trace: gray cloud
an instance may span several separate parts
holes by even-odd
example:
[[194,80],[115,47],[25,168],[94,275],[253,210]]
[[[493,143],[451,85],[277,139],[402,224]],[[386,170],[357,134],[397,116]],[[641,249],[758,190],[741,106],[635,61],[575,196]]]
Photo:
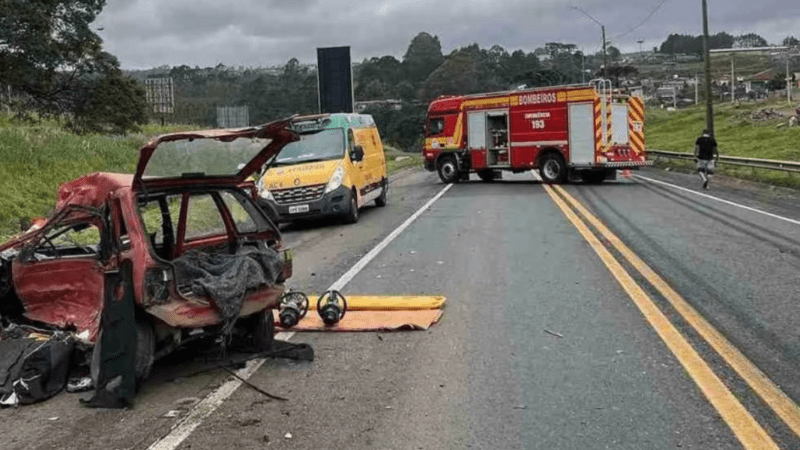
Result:
[[[220,63],[231,66],[254,66],[281,65],[294,56],[303,62],[314,63],[316,47],[350,45],[354,61],[375,56],[391,55],[401,58],[412,38],[422,30],[438,36],[445,52],[474,43],[487,47],[497,44],[510,51],[520,49],[531,51],[547,42],[567,42],[576,44],[588,54],[601,48],[600,26],[571,7],[578,6],[606,26],[607,39],[624,51],[639,51],[638,39],[644,40],[642,47],[648,49],[659,45],[671,33],[699,35],[702,30],[700,0],[669,0],[644,24],[633,31],[629,31],[651,13],[661,0],[618,1],[584,0],[452,0],[448,2],[425,0],[364,0],[358,3],[328,0],[246,0],[227,2],[216,0],[110,0],[96,23],[108,51],[118,56],[124,68],[147,68],[163,65],[213,66]],[[726,2],[709,2],[710,32],[726,31],[731,34],[758,33],[774,44],[788,35],[800,36],[800,7],[792,0],[766,0],[756,3],[746,0],[730,0]]]

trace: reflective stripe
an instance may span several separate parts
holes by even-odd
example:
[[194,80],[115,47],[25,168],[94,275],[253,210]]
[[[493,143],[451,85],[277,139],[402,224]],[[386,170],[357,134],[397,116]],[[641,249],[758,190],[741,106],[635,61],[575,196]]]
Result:
[[510,142],[510,146],[514,147],[527,146],[550,146],[567,145],[568,141],[562,140],[564,141],[542,141],[520,142]]

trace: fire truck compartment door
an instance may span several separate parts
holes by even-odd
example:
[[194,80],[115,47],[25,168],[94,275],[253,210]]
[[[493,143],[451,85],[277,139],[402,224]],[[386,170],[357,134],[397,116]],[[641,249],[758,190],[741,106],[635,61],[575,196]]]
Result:
[[595,141],[594,118],[594,109],[593,104],[589,103],[569,104],[569,134],[570,162],[574,164],[593,164],[595,161]]
[[481,111],[479,112],[472,112],[468,113],[468,147],[470,150],[477,149],[487,149],[486,132],[486,121],[485,112]]
[[612,110],[612,127],[613,129],[612,142],[618,144],[628,144],[629,140],[628,131],[629,131],[628,120],[628,108],[627,104],[614,104]]

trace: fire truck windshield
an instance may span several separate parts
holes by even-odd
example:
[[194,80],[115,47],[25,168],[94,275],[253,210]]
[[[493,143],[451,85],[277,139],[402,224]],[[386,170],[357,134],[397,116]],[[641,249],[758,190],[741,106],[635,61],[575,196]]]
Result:
[[431,118],[428,124],[427,136],[432,136],[440,134],[444,131],[444,118]]

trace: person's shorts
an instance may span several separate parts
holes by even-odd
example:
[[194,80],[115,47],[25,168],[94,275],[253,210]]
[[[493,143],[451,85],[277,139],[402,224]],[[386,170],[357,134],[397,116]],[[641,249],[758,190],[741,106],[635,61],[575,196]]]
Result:
[[698,170],[703,169],[705,169],[707,173],[713,173],[715,169],[715,165],[714,160],[707,160],[699,159],[697,163],[697,168]]

